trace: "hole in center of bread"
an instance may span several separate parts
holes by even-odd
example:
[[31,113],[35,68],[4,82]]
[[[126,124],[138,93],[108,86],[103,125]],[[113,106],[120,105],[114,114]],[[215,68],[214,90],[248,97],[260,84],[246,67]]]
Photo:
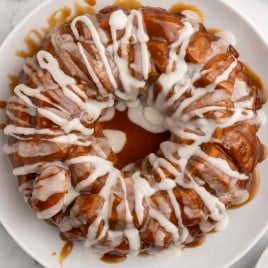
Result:
[[161,133],[156,134],[148,131],[130,121],[127,115],[127,111],[121,112],[116,110],[115,116],[109,121],[102,122],[102,129],[117,130],[123,132],[126,136],[126,141],[124,146],[120,152],[116,153],[117,159],[116,167],[120,169],[129,164],[137,161],[146,157],[148,154],[156,152],[162,142],[167,140],[170,138],[170,134],[168,131]]

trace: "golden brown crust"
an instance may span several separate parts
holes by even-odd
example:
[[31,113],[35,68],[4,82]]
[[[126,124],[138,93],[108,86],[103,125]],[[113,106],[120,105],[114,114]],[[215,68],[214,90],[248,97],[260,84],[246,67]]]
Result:
[[[135,164],[131,170],[122,172],[124,183],[118,182],[112,187],[108,220],[108,226],[110,231],[123,231],[127,226],[127,214],[126,201],[129,207],[135,228],[140,232],[141,244],[141,251],[151,249],[162,249],[172,245],[172,234],[163,227],[158,220],[150,216],[149,206],[159,212],[182,232],[171,198],[173,193],[181,212],[182,224],[188,230],[190,240],[183,243],[199,240],[203,233],[200,223],[207,223],[215,227],[216,221],[211,218],[211,212],[198,191],[187,186],[191,180],[203,187],[228,207],[241,201],[241,192],[247,188],[247,182],[239,180],[233,184],[233,177],[200,155],[192,155],[186,166],[186,175],[182,180],[186,186],[176,185],[170,194],[167,190],[159,190],[142,203],[144,213],[140,222],[135,209],[135,186],[130,174],[137,172],[152,188],[162,181],[161,174],[173,182],[178,178],[169,170],[173,168],[180,172],[182,167],[168,159],[165,159],[169,168],[161,167],[155,169],[149,156]],[[41,109],[51,108],[54,104],[62,107],[61,116],[68,121],[75,117],[81,118],[82,125],[94,130],[90,137],[82,137],[91,144],[84,146],[47,141],[47,134],[20,134],[16,137],[9,137],[9,146],[15,145],[24,150],[33,152],[44,151],[41,156],[36,153],[24,156],[18,150],[9,156],[14,167],[35,164],[40,162],[67,161],[80,156],[98,156],[115,164],[117,159],[104,137],[100,123],[91,122],[76,103],[64,95],[62,89],[57,86],[50,73],[39,66],[37,56],[26,61],[19,81],[32,88],[46,86],[42,101],[34,96],[30,98],[33,104]],[[214,92],[209,91],[195,100],[183,109],[182,114],[189,117],[188,121],[194,121],[200,117],[194,110],[215,106],[220,108],[202,113],[205,119],[217,122],[221,122],[235,113],[235,104],[232,97],[236,80],[245,82],[251,92],[243,98],[253,98],[254,106],[251,110],[255,113],[266,101],[265,91],[262,86],[248,71],[242,62],[237,61],[238,53],[230,44],[225,51],[212,55],[212,44],[220,38],[208,32],[204,26],[199,24],[186,49],[185,59],[187,63],[201,66],[202,75],[193,82],[197,88],[205,88],[215,82],[218,76],[225,72],[234,62],[238,62],[236,66],[224,81],[217,84]],[[225,161],[233,173],[242,173],[251,176],[259,161],[263,158],[264,148],[256,134],[260,124],[245,120],[230,126],[215,129],[212,140],[201,143],[201,151],[209,157]],[[65,217],[72,217],[77,220],[70,228],[62,231],[64,236],[69,239],[85,239],[88,235],[88,228],[94,222],[104,206],[105,200],[100,193],[108,180],[109,173],[97,177],[95,181],[84,187],[80,184],[91,176],[96,167],[89,162],[71,163],[66,176],[74,188],[79,186],[80,195],[65,208],[49,220],[59,226]],[[170,45],[177,40],[184,25],[181,15],[174,15],[162,9],[146,7],[141,10],[145,29],[149,37],[147,45],[151,56],[151,69],[146,84],[153,85],[159,76],[165,72],[169,63]],[[42,45],[42,50],[48,51],[58,60],[60,68],[66,74],[74,78],[82,91],[91,100],[105,101],[106,99],[98,94],[97,88],[78,52],[69,23],[53,30]],[[59,126],[30,107],[15,95],[12,95],[7,105],[7,124],[38,129],[50,128],[59,136],[65,133]],[[93,69],[105,90],[112,93],[112,85],[88,29],[80,21],[77,25],[78,31],[85,40],[80,42],[87,54]],[[19,186],[28,185],[23,191],[34,210],[42,212],[62,200],[64,192],[54,194],[44,201],[32,197],[32,193],[42,180],[43,169],[40,175],[37,171],[24,175],[18,175]],[[107,46],[113,42],[109,25],[110,15],[119,8],[107,7],[99,12],[93,19],[97,21],[98,26],[107,36]],[[118,245],[113,246],[106,233],[96,244],[96,248],[112,248],[111,253],[125,256],[129,251],[129,241],[124,236]],[[193,95],[190,90],[186,90],[167,110],[167,115],[174,115],[182,102]],[[128,52],[128,66],[134,77],[141,79],[141,73],[132,69],[136,51],[135,45],[129,43]],[[194,144],[192,138],[185,138],[175,134],[171,134],[171,140],[177,147]],[[159,84],[154,87],[153,96],[155,102],[164,90]],[[189,128],[185,130],[188,134],[203,136],[203,132]],[[99,223],[96,237],[99,237],[104,229],[104,222]],[[155,155],[164,160],[165,154],[161,147]],[[119,71],[115,69],[114,74],[117,83],[121,85]],[[174,87],[168,91],[167,98],[172,98],[176,93]],[[223,97],[215,101],[215,91],[220,91]],[[157,243],[156,232],[163,238],[162,244]],[[139,91],[141,96],[146,96],[147,92],[144,88]],[[112,56],[108,55],[109,63],[114,66]],[[174,153],[173,158],[177,160],[181,157]],[[118,39],[125,33],[118,31]],[[126,186],[126,198],[124,192],[122,184]],[[30,138],[21,141],[20,136]]]

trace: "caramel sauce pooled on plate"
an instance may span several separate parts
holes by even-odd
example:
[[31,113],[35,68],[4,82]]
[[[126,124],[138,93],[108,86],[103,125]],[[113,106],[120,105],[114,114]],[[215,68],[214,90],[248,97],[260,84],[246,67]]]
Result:
[[247,200],[244,203],[232,206],[228,209],[236,209],[241,207],[247,204],[253,200],[257,193],[260,185],[260,176],[258,168],[255,168],[252,174],[252,176],[249,187],[248,188],[249,196]]
[[209,28],[206,30],[210,33],[215,35],[216,34],[221,31],[223,31],[221,29],[217,28]]
[[188,244],[185,245],[186,248],[194,248],[198,247],[204,243],[206,239],[206,235],[203,236],[197,240]]
[[39,49],[41,41],[42,40],[44,36],[40,31],[36,29],[33,29],[25,36],[24,41],[24,42],[27,48],[27,50],[17,50],[16,53],[17,56],[22,58],[25,59],[35,54]]
[[113,264],[122,262],[126,260],[128,258],[125,256],[118,256],[107,253],[108,254],[104,254],[101,258],[102,261],[108,263]]
[[68,240],[64,245],[62,249],[61,250],[59,257],[59,261],[62,266],[63,263],[66,259],[71,253],[73,248],[73,241],[69,240]]
[[[5,109],[5,108],[7,104],[7,102],[3,100],[0,100],[0,109]],[[4,129],[6,125],[4,123],[0,123],[0,130],[3,130]]]
[[196,7],[197,6],[181,3],[177,3],[179,4],[175,4],[168,10],[172,13],[179,13],[185,10],[190,10],[194,12],[199,16],[202,23],[204,23],[204,16],[201,10]]
[[0,100],[0,109],[5,109],[5,108],[7,104],[7,102],[3,100]]
[[96,4],[96,0],[85,0],[86,3],[92,6],[95,6]]
[[16,75],[9,74],[8,76],[7,74],[7,76],[9,80],[9,89],[12,94],[14,90],[14,89],[18,83],[19,79],[20,78]]
[[245,71],[246,73],[250,78],[253,82],[254,83],[256,84],[258,88],[262,88],[264,89],[262,93],[263,94],[264,94],[267,99],[267,88],[266,86],[268,85],[263,85],[263,83],[259,76],[247,65],[244,62]]
[[255,197],[259,189],[260,183],[260,176],[258,168],[255,168],[253,172],[253,178],[252,178],[249,190],[249,197],[247,201],[245,202],[247,203],[253,200]]
[[47,22],[47,26],[40,29],[33,29],[24,37],[24,42],[26,46],[26,50],[17,50],[16,55],[24,59],[31,57],[39,50],[41,42],[46,36],[50,30],[58,26],[71,21],[75,17],[81,15],[85,13],[94,14],[96,10],[92,7],[97,2],[94,0],[84,0],[84,5],[76,1],[74,3],[74,8],[67,6],[60,8],[55,11],[48,17]]
[[51,256],[56,256],[58,254],[56,252],[52,252]]
[[143,5],[141,1],[139,0],[115,0],[114,5],[120,7],[120,8],[129,9],[129,10],[132,9],[139,9],[143,7]]
[[0,123],[0,130],[3,131],[6,125],[4,123]]

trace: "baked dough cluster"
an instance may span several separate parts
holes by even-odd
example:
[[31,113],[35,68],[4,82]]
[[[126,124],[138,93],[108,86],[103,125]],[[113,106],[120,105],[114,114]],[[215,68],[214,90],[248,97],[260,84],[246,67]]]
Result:
[[[144,252],[154,253],[170,247],[182,247],[199,239],[212,230],[220,230],[227,222],[226,208],[240,204],[248,200],[256,166],[264,157],[264,147],[256,134],[263,121],[262,105],[266,102],[265,90],[250,73],[245,65],[238,58],[238,54],[228,38],[210,33],[189,11],[173,14],[163,9],[150,7],[129,11],[114,7],[106,7],[94,16],[86,14],[75,18],[72,22],[53,29],[44,41],[38,53],[25,61],[19,83],[7,102],[6,113],[7,127],[3,130],[8,137],[8,144],[5,148],[13,166],[13,174],[18,178],[19,190],[40,219],[44,219],[57,226],[65,238],[84,240],[101,254],[109,253],[122,256]],[[102,121],[111,117],[116,109],[126,111],[130,120],[153,133],[170,132],[170,139],[161,143],[157,152],[153,152],[144,158],[121,169],[116,167],[117,155],[102,130]]]

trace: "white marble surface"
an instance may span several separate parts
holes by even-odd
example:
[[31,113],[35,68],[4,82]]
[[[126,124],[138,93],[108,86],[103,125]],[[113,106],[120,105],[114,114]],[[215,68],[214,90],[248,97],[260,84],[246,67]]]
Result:
[[[44,0],[0,0],[0,44],[3,40],[16,24],[31,10]],[[0,268],[41,268],[41,266],[24,252],[10,237],[0,223]],[[247,16],[255,25],[262,34],[268,45],[268,23],[267,19],[268,9],[268,0],[224,0],[230,3]],[[253,249],[237,262],[230,268],[253,268],[265,247],[268,246],[268,233],[266,233]],[[216,268],[214,267],[207,267],[210,268]]]

